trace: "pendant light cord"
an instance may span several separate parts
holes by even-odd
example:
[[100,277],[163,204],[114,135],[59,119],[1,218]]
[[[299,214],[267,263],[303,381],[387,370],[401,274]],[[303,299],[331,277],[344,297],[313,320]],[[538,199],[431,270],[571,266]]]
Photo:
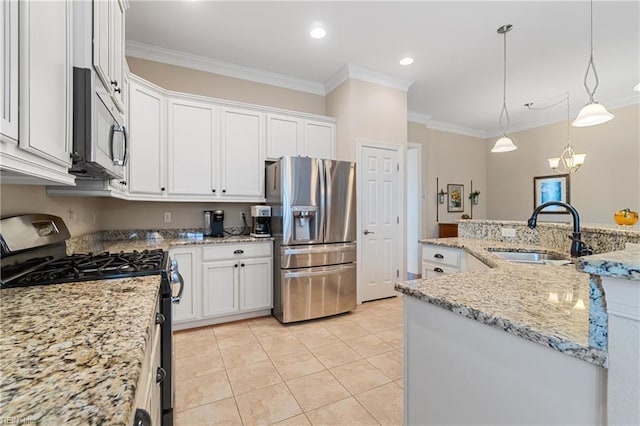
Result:
[[[507,65],[507,48],[506,37],[508,30],[505,30],[503,33],[504,38],[503,41],[503,49],[504,53],[503,62],[503,104],[499,120],[499,124],[502,129],[503,136],[506,136],[506,131],[509,126],[510,122],[509,114],[506,105],[506,87]],[[503,124],[505,117],[507,123]]]
[[[583,84],[590,98],[590,103],[594,103],[593,97],[596,91],[599,84],[599,80],[594,61],[593,56],[593,0],[591,0],[590,3],[590,57],[588,65],[585,73],[584,80]],[[591,70],[592,68],[595,80],[595,84],[593,90],[590,89],[588,85],[588,77],[590,68]]]

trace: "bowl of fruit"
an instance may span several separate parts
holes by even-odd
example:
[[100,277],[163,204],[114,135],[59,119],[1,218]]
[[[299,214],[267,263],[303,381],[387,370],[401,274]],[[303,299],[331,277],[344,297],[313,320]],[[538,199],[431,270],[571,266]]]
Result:
[[614,217],[615,222],[619,225],[631,226],[638,222],[638,212],[632,211],[628,208],[615,212]]

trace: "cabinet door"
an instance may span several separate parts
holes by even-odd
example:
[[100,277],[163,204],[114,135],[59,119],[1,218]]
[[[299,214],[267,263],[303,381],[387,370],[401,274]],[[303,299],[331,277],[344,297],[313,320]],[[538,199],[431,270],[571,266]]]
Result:
[[178,269],[184,281],[184,287],[179,303],[173,303],[173,323],[178,323],[187,322],[198,318],[199,312],[197,303],[198,297],[198,289],[200,285],[198,274],[198,254],[199,248],[180,248],[170,250],[170,258],[178,262]]
[[264,114],[248,110],[224,108],[221,111],[221,155],[219,164],[221,176],[222,197],[260,201],[264,199],[264,153],[265,149],[264,126]]
[[227,315],[238,311],[239,302],[238,293],[238,274],[239,266],[238,261],[221,261],[213,262],[203,263],[202,276],[202,318],[208,318]]
[[109,39],[109,74],[112,96],[119,109],[124,113],[124,105],[123,98],[124,88],[122,83],[123,73],[124,49],[124,25],[125,13],[124,6],[119,0],[111,0],[110,16],[110,29],[111,31]]
[[19,146],[23,149],[57,164],[69,166],[71,164],[70,155],[72,131],[72,78],[71,1],[31,2],[19,2],[20,34],[20,128]]
[[2,88],[2,95],[0,109],[1,113],[0,130],[1,134],[15,141],[18,141],[18,3],[14,1],[3,1],[0,7],[0,21],[3,25],[0,31],[0,55],[2,75],[0,79],[0,85]]
[[212,162],[216,155],[215,127],[217,110],[214,105],[174,99],[168,102],[168,145],[169,149],[168,164],[168,174],[169,182],[168,189],[170,194],[203,195],[215,195]]
[[239,307],[240,311],[247,311],[272,308],[273,304],[272,291],[273,287],[272,278],[272,258],[259,258],[257,259],[249,259],[240,261],[239,278],[239,291],[240,302]]
[[93,0],[93,65],[98,76],[102,81],[103,85],[108,89],[110,88],[110,81],[109,77],[110,71],[109,55],[110,41],[110,17],[113,0]]
[[129,189],[131,193],[159,195],[165,192],[165,172],[166,167],[165,163],[166,151],[165,100],[161,94],[152,89],[131,81],[130,88],[129,136],[130,140]]
[[295,156],[302,151],[302,122],[298,118],[269,114],[267,114],[266,119],[267,132],[266,143],[266,157],[270,160],[276,160],[285,155]]
[[304,121],[304,155],[314,158],[335,159],[335,125],[330,123],[318,122],[307,120]]

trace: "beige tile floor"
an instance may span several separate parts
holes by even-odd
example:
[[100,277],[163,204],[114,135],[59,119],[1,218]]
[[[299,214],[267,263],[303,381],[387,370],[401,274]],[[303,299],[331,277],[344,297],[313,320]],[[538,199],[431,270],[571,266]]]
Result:
[[261,424],[298,425],[401,425],[403,418],[403,339],[402,296],[362,304],[352,313],[283,326],[272,316],[179,332],[175,332],[176,398],[176,426],[207,425],[257,425]]

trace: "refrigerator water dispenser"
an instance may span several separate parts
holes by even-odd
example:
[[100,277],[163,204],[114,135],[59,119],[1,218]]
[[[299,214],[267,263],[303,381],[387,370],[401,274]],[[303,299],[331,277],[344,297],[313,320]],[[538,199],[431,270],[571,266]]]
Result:
[[317,206],[292,206],[292,212],[294,220],[293,235],[293,241],[313,241],[318,239],[319,222],[317,218]]

